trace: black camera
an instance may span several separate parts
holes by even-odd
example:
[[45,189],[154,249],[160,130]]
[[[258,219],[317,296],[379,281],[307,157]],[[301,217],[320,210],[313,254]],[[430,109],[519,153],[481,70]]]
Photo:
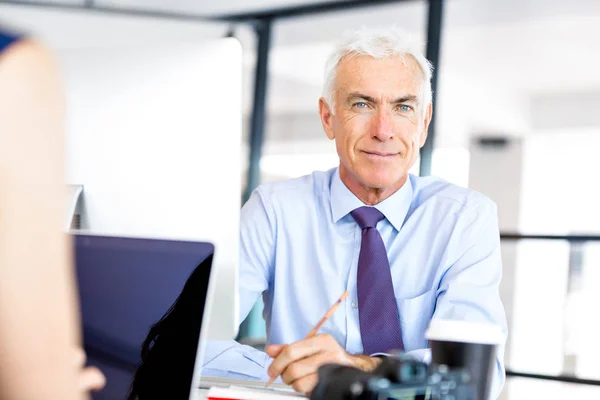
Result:
[[400,354],[384,358],[378,368],[370,373],[365,372],[355,368],[339,365],[331,364],[323,366],[318,370],[319,382],[311,394],[311,400],[415,400],[419,399],[436,400],[477,400],[474,387],[470,384],[471,378],[468,370],[461,368],[449,368],[445,365],[425,364]]

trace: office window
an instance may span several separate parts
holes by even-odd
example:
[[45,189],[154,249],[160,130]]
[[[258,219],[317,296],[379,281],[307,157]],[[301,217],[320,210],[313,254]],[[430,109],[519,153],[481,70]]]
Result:
[[[581,233],[600,234],[600,218],[596,210],[600,201],[595,182],[599,164],[597,150],[600,146],[600,119],[596,111],[600,105],[600,56],[590,49],[597,48],[600,19],[600,3],[584,0],[567,2],[454,0],[446,3],[438,94],[437,148],[459,148],[468,151],[468,186],[492,198],[498,205],[500,231],[508,234],[517,233],[564,235]],[[600,324],[596,324],[593,307],[600,292],[598,244],[593,242],[575,243],[564,240],[502,240],[504,275],[500,290],[509,322],[509,338],[505,358],[507,368],[514,371],[552,375],[570,375],[582,378],[600,379],[600,375],[591,360],[600,354],[592,339],[600,334]],[[552,399],[575,398],[577,392],[562,386],[527,380],[509,381],[505,395],[508,399],[534,396]]]

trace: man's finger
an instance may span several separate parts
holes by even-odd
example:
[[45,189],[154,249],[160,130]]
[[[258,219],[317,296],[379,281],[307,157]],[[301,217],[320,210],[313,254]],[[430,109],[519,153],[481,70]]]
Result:
[[283,345],[280,344],[276,345],[270,345],[266,347],[265,351],[269,356],[273,358],[277,357],[286,346],[287,345]]
[[268,370],[269,376],[273,377],[278,376],[292,363],[296,361],[310,356],[322,351],[323,349],[323,341],[322,337],[316,336],[310,338],[304,339],[286,346],[272,362]]
[[318,382],[318,376],[316,373],[304,377],[294,382],[292,386],[294,390],[300,393],[308,393],[312,391]]
[[81,371],[80,376],[79,382],[81,390],[86,391],[97,391],[103,388],[106,383],[106,379],[102,372],[98,368],[94,367],[87,367]]
[[321,365],[329,363],[339,363],[339,358],[336,354],[329,352],[321,352],[292,363],[285,369],[281,375],[283,382],[289,385],[298,380],[316,373]]

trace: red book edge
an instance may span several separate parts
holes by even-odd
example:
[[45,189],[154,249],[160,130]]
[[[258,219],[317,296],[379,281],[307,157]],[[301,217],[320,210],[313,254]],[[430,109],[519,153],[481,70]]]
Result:
[[214,397],[208,397],[207,400],[241,400],[239,399],[230,398]]

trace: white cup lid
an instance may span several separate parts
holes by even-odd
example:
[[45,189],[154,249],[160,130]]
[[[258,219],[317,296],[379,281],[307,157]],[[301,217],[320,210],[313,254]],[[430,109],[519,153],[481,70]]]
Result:
[[425,334],[427,340],[443,341],[467,343],[488,344],[498,345],[504,343],[505,336],[501,327],[497,325],[488,323],[466,321],[442,319],[435,318],[431,320],[429,327]]

